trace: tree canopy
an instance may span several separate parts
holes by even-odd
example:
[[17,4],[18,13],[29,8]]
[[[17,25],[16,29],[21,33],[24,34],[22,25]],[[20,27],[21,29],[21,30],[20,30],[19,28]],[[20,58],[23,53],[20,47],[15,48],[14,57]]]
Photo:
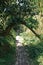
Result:
[[32,16],[37,15],[39,12],[38,5],[37,4],[38,0],[37,1],[35,0],[0,0],[0,36],[7,36],[5,35],[9,34],[10,31],[12,27],[15,28],[17,24],[18,25],[22,24],[26,26],[39,38],[40,38],[40,34],[39,36],[33,29],[36,29],[38,25],[38,23],[37,18],[35,21],[32,17]]

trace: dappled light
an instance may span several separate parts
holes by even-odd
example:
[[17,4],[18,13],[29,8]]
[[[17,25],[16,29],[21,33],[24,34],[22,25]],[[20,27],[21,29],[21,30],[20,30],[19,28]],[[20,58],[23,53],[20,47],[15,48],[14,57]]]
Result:
[[43,0],[0,0],[0,65],[43,65]]

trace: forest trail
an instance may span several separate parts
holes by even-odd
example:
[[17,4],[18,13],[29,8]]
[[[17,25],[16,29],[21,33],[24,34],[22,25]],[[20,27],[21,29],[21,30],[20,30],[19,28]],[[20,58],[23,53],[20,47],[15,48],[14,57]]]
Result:
[[25,48],[21,42],[20,43],[18,39],[16,42],[16,56],[17,56],[16,60],[16,64],[14,65],[29,65],[28,59],[27,58],[27,54],[25,50]]

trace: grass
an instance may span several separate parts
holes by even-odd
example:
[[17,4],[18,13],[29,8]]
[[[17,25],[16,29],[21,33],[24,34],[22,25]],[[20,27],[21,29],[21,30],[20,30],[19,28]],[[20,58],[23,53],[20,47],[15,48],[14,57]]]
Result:
[[[9,35],[5,37],[0,37],[0,44],[1,42],[0,47],[0,65],[10,65],[15,64],[16,58],[16,49],[15,38],[14,37],[16,36],[10,35]],[[13,31],[13,33],[14,33],[14,32]]]
[[32,44],[24,46],[26,47],[24,48],[28,50],[26,51],[28,55],[28,60],[30,61],[30,65],[43,65],[43,42],[38,43],[40,44],[34,45]]

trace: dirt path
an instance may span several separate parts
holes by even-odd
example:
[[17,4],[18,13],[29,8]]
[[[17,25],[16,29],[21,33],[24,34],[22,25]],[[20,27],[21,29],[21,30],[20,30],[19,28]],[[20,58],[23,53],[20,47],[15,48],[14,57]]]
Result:
[[16,47],[17,45],[16,49],[16,53],[17,55],[16,64],[14,65],[29,65],[28,59],[27,58],[27,54],[23,45],[21,44],[23,43],[16,42]]

